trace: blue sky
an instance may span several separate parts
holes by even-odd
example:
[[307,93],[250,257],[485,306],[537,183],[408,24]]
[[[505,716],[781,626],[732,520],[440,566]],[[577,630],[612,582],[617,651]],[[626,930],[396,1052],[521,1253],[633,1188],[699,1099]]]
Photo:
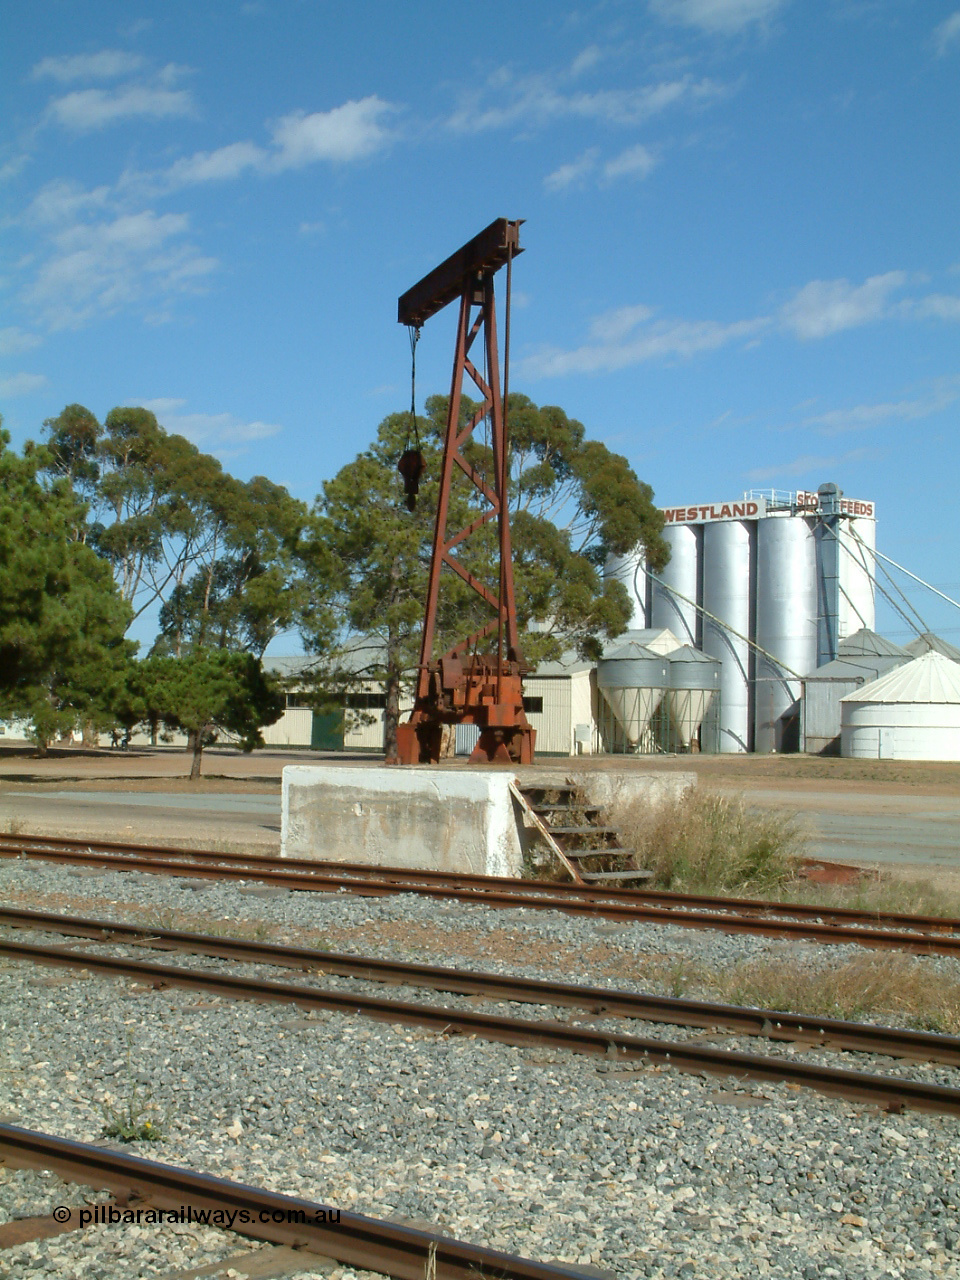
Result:
[[[879,549],[957,599],[960,595],[956,506],[960,467],[960,8],[955,0],[556,0],[472,5],[286,0],[210,4],[9,0],[2,49],[0,408],[18,446],[71,401],[103,415],[116,404],[143,403],[242,477],[263,473],[305,499],[370,441],[381,418],[409,401],[409,344],[396,319],[396,297],[494,217],[526,218],[515,279],[511,386],[541,403],[558,403],[632,463],[663,505],[731,499],[749,488],[807,489],[835,479],[849,497],[877,501]],[[452,308],[427,322],[418,351],[419,398],[448,388],[455,318]],[[910,588],[926,623],[958,643],[960,611]],[[882,629],[895,640],[910,637],[903,620],[881,610]]]

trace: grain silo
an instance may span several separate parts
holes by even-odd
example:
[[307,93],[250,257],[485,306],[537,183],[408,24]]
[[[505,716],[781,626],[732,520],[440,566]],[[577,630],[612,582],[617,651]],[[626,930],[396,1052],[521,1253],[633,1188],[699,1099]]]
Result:
[[721,662],[686,644],[668,655],[670,686],[662,699],[667,710],[669,737],[666,747],[684,752],[700,749],[699,733],[705,718],[721,688]]
[[741,753],[749,751],[752,745],[751,703],[751,682],[754,675],[754,661],[750,638],[754,630],[753,617],[756,523],[742,520],[722,520],[705,524],[703,529],[702,650],[721,662],[720,695],[719,749],[721,753]]
[[764,753],[799,749],[799,721],[800,675],[817,663],[817,546],[813,521],[803,515],[785,512],[772,514],[758,523],[756,610],[756,663],[754,751]]
[[651,750],[650,721],[657,709],[669,684],[669,666],[667,657],[656,653],[635,641],[629,640],[597,663],[597,685],[599,693],[599,728],[601,745],[604,751],[620,753],[639,753]]
[[703,528],[695,525],[678,523],[665,527],[663,536],[671,551],[670,561],[662,572],[653,578],[648,625],[653,628],[667,628],[676,634],[682,642],[696,645],[699,639],[697,606],[699,601],[701,547],[703,539]]
[[875,508],[872,502],[848,500],[832,483],[815,492],[750,491],[739,501],[666,508],[664,536],[671,549],[671,560],[659,576],[646,571],[639,555],[612,560],[608,568],[634,593],[636,621],[643,615],[647,626],[671,628],[683,643],[697,646],[722,663],[719,750],[728,752],[779,751],[799,748],[801,679],[812,670],[836,657],[839,642],[862,627],[872,628],[875,620]]
[[842,701],[841,753],[844,757],[898,760],[960,761],[960,666],[935,650],[931,650],[844,697]]

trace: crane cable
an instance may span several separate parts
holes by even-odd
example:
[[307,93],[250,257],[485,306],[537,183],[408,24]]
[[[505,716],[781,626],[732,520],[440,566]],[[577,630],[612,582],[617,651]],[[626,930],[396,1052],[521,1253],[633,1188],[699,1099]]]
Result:
[[425,461],[422,451],[417,422],[416,409],[416,348],[420,335],[420,327],[413,325],[408,325],[411,354],[411,402],[410,417],[404,449],[396,467],[403,479],[406,507],[411,513],[415,510],[419,483],[425,469]]

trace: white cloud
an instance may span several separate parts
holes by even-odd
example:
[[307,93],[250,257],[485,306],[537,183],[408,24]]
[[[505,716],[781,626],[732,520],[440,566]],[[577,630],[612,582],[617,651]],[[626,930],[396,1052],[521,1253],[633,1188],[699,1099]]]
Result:
[[30,158],[27,154],[22,153],[14,157],[0,166],[0,183],[9,181],[16,177],[26,166]]
[[604,55],[599,47],[594,44],[584,49],[573,61],[570,67],[570,72],[572,76],[576,77],[592,69],[602,61]]
[[197,291],[217,263],[184,239],[189,226],[186,214],[157,214],[150,209],[90,224],[74,223],[53,234],[53,251],[40,268],[33,283],[26,292],[26,301],[38,310],[52,329],[78,327],[100,314],[110,314],[135,304],[148,307],[173,295]]
[[[515,78],[508,70],[500,69],[481,90],[464,95],[458,108],[448,120],[448,126],[457,132],[476,133],[519,124],[527,128],[541,127],[565,118],[593,120],[616,125],[637,125],[682,102],[696,103],[720,96],[725,90],[714,81],[689,76],[630,89],[605,89],[594,92],[564,92],[557,87],[558,78],[541,75]],[[487,98],[496,99],[491,105],[484,105]]]
[[64,180],[55,180],[42,187],[29,206],[27,213],[30,220],[47,225],[52,225],[75,221],[82,215],[104,210],[110,205],[111,189],[105,185],[86,191],[75,182]]
[[890,313],[889,304],[890,294],[903,287],[909,277],[903,271],[893,271],[870,278],[858,287],[843,279],[829,281],[815,280],[807,284],[781,309],[780,318],[783,325],[801,339],[819,338],[881,319]]
[[653,320],[650,308],[639,306],[621,308],[594,319],[590,332],[592,340],[570,351],[546,346],[521,361],[524,375],[531,378],[614,371],[650,360],[690,357],[701,352],[715,350],[732,343],[755,337],[768,326],[769,320],[764,317],[725,324],[713,321]]
[[861,448],[839,455],[830,456],[802,455],[789,462],[772,466],[754,469],[746,473],[747,479],[755,483],[762,483],[773,480],[778,481],[789,478],[810,477],[812,482],[821,478],[824,473],[850,464],[876,460],[881,456],[877,450],[870,448]]
[[352,100],[329,111],[308,114],[298,110],[279,120],[273,130],[273,141],[278,150],[271,159],[271,167],[277,170],[301,167],[320,160],[342,162],[363,158],[383,148],[389,136],[382,123],[383,118],[397,109],[373,94],[361,100]]
[[952,295],[933,294],[905,305],[905,309],[918,318],[935,318],[950,321],[960,320],[960,296]]
[[867,429],[887,423],[918,420],[942,411],[960,399],[960,380],[954,379],[941,382],[927,395],[911,399],[860,405],[833,410],[806,418],[803,425],[820,427],[825,434],[837,434],[849,431]]
[[594,318],[590,325],[590,337],[600,342],[619,342],[640,324],[652,318],[654,311],[649,307],[642,304],[621,307]]
[[75,132],[85,132],[102,128],[123,119],[146,118],[157,120],[192,115],[195,109],[189,91],[157,87],[126,85],[113,90],[89,89],[75,91],[51,102],[46,110],[48,118]]
[[562,165],[545,177],[543,186],[549,191],[562,191],[574,187],[583,187],[588,179],[595,174],[602,174],[603,179],[611,181],[624,177],[646,178],[659,161],[649,148],[641,144],[636,144],[604,163],[601,168],[598,161],[599,151],[596,147],[585,151],[575,160]]
[[560,166],[544,178],[544,185],[547,190],[554,191],[565,190],[573,186],[582,186],[585,180],[596,167],[598,152],[594,147],[583,153],[578,159]]
[[736,32],[754,23],[764,23],[786,4],[787,0],[649,0],[650,10],[666,21],[698,28],[704,32],[724,34]]
[[43,375],[22,372],[4,377],[0,377],[0,396],[11,398],[31,394],[47,386],[47,378]]
[[200,152],[176,162],[167,172],[167,177],[173,186],[179,186],[202,182],[234,179],[247,169],[262,167],[267,153],[252,142],[245,141],[227,145],[212,152]]
[[42,340],[38,335],[27,332],[15,326],[0,329],[0,356],[20,354],[33,349],[42,344]]
[[141,56],[120,50],[102,50],[96,53],[60,56],[44,58],[33,67],[32,74],[33,79],[52,78],[62,83],[67,83],[79,80],[97,80],[112,79],[131,74],[142,67],[144,60]]
[[636,144],[604,164],[604,176],[608,179],[630,176],[645,179],[658,164],[657,158],[649,148],[642,144]]
[[[618,308],[592,319],[586,343],[569,350],[547,345],[531,352],[521,363],[525,374],[531,378],[612,371],[654,359],[685,358],[736,343],[755,343],[778,327],[801,340],[824,338],[841,331],[884,318],[911,319],[930,317],[951,321],[960,319],[960,297],[932,294],[925,298],[891,301],[891,295],[909,281],[908,273],[896,271],[872,277],[857,287],[846,280],[813,281],[804,286],[777,314],[730,322],[656,319],[653,310],[642,304]],[[836,412],[806,420],[811,424],[835,430],[848,429],[888,417],[922,416],[960,397],[949,382],[931,398]]]
[[282,426],[258,421],[244,421],[229,412],[214,414],[182,412],[186,404],[186,400],[174,398],[141,399],[135,397],[129,401],[153,412],[162,426],[169,432],[182,435],[207,451],[246,445],[275,436],[282,430]]
[[938,56],[942,57],[956,44],[960,41],[960,9],[943,21],[934,31],[934,36],[936,43]]

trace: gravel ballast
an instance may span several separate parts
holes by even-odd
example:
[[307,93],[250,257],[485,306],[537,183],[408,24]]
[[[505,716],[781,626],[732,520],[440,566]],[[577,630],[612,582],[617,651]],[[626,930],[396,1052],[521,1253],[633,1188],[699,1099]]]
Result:
[[[595,1266],[624,1277],[960,1276],[957,1168],[959,1121],[935,1115],[893,1115],[784,1085],[762,1086],[538,1049],[523,1049],[332,1014],[309,1016],[291,1007],[236,1002],[179,990],[155,991],[129,982],[5,961],[0,967],[5,1045],[0,1110],[9,1122],[85,1141],[102,1141],[104,1109],[135,1101],[163,1125],[164,1141],[130,1145],[137,1154],[371,1215],[422,1224],[506,1252]],[[550,913],[431,902],[411,895],[377,898],[290,892],[120,873],[82,874],[36,861],[0,865],[2,899],[12,905],[184,927],[178,914],[232,921],[236,934],[269,928],[271,941],[301,931],[367,930],[366,951],[435,963],[447,937],[449,965],[504,970],[497,943],[504,930],[527,941],[530,963],[508,967],[523,975],[630,987],[589,960],[597,946],[624,956],[672,956],[717,968],[774,954],[795,965],[818,967],[851,950],[648,925],[617,926]],[[160,1274],[220,1261],[251,1246],[217,1231],[211,1240],[106,1226],[17,1247],[0,1254],[0,1276]],[[0,1218],[50,1211],[58,1188],[40,1175],[0,1170]],[[869,1059],[841,1064],[958,1085],[957,1071]],[[453,996],[314,978],[333,986],[471,1007]],[[156,956],[164,962],[228,969],[228,962]],[[691,1033],[641,1024],[636,1033],[679,1039]],[[935,960],[929,973],[960,974],[957,961]],[[558,1016],[556,1011],[509,1006],[522,1016]],[[475,940],[467,957],[457,952],[466,937]]]

